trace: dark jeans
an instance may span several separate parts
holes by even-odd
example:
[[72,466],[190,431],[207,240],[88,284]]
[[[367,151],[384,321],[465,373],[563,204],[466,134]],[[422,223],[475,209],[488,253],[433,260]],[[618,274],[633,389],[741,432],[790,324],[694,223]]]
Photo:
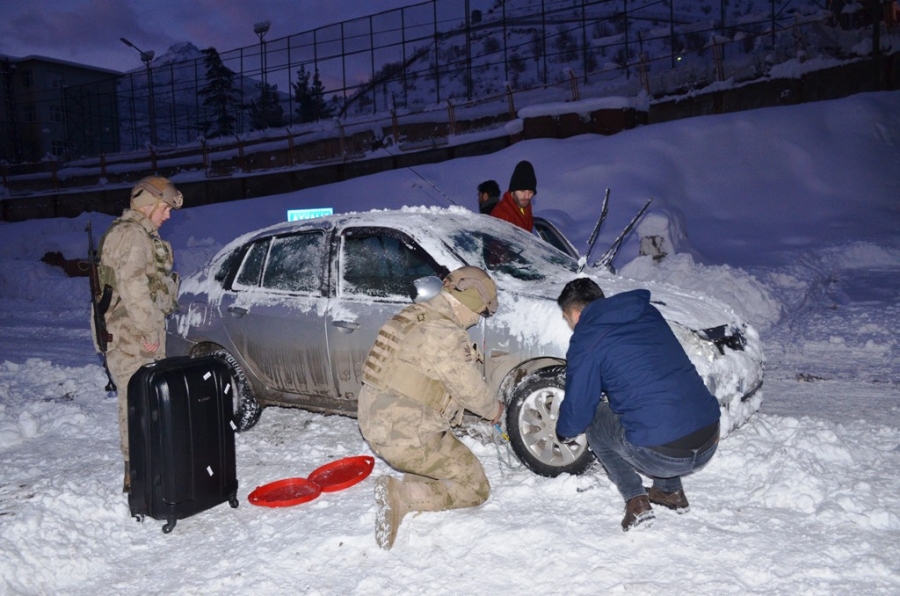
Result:
[[613,413],[605,401],[598,406],[594,419],[586,430],[589,445],[597,458],[604,466],[610,479],[616,486],[626,502],[632,498],[646,493],[639,472],[653,479],[653,486],[664,492],[676,492],[682,488],[681,476],[697,471],[705,465],[713,456],[718,445],[718,440],[702,451],[693,450],[691,457],[670,457],[647,447],[633,445],[626,440],[624,428],[620,425],[618,416]]

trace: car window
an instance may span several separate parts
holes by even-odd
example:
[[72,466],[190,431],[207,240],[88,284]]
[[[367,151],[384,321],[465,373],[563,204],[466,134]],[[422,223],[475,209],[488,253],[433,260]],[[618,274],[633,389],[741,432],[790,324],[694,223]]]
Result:
[[322,268],[325,242],[323,233],[316,232],[280,237],[276,237],[272,242],[262,279],[262,286],[269,289],[294,292],[318,293],[322,285]]
[[355,229],[345,231],[342,243],[341,276],[341,291],[345,293],[363,295],[374,297],[398,297],[408,301],[414,289],[413,280],[427,276],[439,275],[446,273],[422,249],[395,231],[389,230],[376,230]]
[[484,232],[461,230],[453,234],[450,239],[454,248],[470,264],[485,268],[489,273],[506,275],[525,281],[539,281],[545,279],[544,270],[558,270],[561,266],[574,272],[577,268],[577,264],[572,258],[553,249],[532,235],[522,235],[522,240],[502,237]]
[[234,270],[239,263],[241,252],[238,248],[229,253],[226,257],[221,260],[218,268],[214,276],[215,280],[224,285],[228,280],[229,276],[233,275]]
[[235,286],[254,287],[258,286],[269,245],[270,240],[269,238],[255,242],[246,253],[242,264],[235,281]]
[[576,259],[580,256],[577,253],[565,238],[561,234],[561,233],[550,224],[536,217],[534,224],[534,233],[543,240],[559,250]]

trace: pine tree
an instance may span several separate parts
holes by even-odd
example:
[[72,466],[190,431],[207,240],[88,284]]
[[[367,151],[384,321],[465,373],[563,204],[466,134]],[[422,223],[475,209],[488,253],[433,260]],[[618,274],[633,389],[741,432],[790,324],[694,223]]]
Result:
[[306,71],[305,66],[302,64],[300,69],[297,73],[297,79],[292,85],[294,93],[294,98],[297,105],[295,109],[298,119],[300,123],[311,121],[306,118],[309,112],[310,94],[310,73]]
[[234,85],[234,79],[235,73],[224,65],[219,54],[215,48],[211,47],[202,51],[204,55],[204,64],[206,68],[206,85],[199,91],[203,106],[210,111],[206,114],[212,118],[200,123],[205,136],[212,137],[232,135],[235,131],[235,125],[236,119],[233,112],[239,107],[239,92]]
[[264,130],[268,128],[282,127],[285,125],[283,108],[280,103],[277,92],[277,85],[270,85],[267,83],[260,83],[256,86],[260,89],[259,99],[251,101],[249,107],[251,126],[253,130]]
[[294,92],[294,97],[297,104],[296,112],[299,122],[304,123],[317,121],[321,119],[331,117],[332,109],[327,104],[324,97],[325,88],[320,79],[318,69],[316,69],[312,77],[312,85],[310,85],[310,74],[303,64],[297,74],[297,80],[292,85]]
[[324,97],[325,91],[324,84],[321,82],[318,69],[316,69],[313,78],[313,84],[310,89],[311,103],[313,118],[316,121],[324,118],[328,118],[332,116],[332,109],[327,104]]

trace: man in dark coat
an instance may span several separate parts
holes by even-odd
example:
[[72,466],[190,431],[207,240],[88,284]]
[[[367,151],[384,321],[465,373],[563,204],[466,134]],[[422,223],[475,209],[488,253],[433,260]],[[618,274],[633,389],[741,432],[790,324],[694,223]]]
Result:
[[[680,477],[702,468],[715,453],[718,443],[720,414],[717,400],[710,393],[664,318],[651,303],[648,290],[633,290],[606,298],[598,285],[588,278],[578,278],[567,284],[557,300],[573,333],[567,354],[566,394],[561,405],[556,429],[561,441],[568,441],[585,431],[592,451],[601,462],[626,503],[622,528],[626,531],[651,521],[654,517],[651,502],[681,513],[688,511],[689,506]],[[653,483],[648,495],[638,472],[652,478]],[[601,393],[606,393],[607,401],[601,401]]]
[[494,180],[486,180],[478,185],[477,189],[478,195],[479,212],[482,214],[490,215],[493,209],[500,202],[500,188],[498,183]]
[[520,161],[516,166],[510,181],[509,189],[504,194],[501,200],[492,210],[490,215],[509,222],[522,228],[529,232],[533,231],[533,219],[531,202],[536,193],[536,176],[532,164],[527,161]]

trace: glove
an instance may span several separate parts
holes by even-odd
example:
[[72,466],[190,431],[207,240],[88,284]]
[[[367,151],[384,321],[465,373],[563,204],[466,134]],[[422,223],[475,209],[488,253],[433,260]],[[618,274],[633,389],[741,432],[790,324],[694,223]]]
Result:
[[472,356],[475,361],[480,364],[484,364],[484,359],[483,355],[479,349],[477,343],[473,343],[472,348]]

